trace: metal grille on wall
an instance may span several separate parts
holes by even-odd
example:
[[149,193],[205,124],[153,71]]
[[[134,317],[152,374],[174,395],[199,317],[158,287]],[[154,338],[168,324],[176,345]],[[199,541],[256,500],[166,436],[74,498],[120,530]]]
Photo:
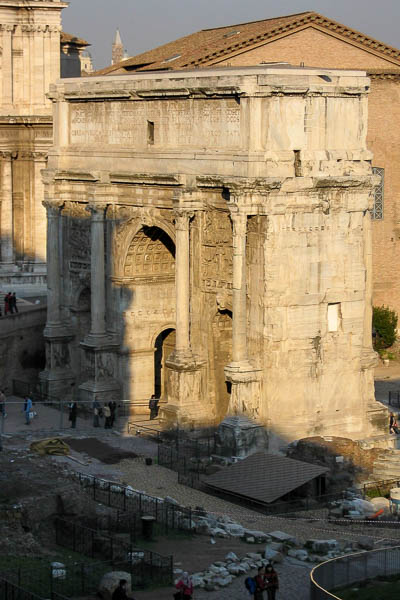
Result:
[[374,194],[374,204],[372,209],[371,214],[372,219],[379,220],[383,219],[384,209],[384,168],[374,167],[373,166],[372,171],[374,175],[378,175],[380,178],[380,182],[375,189]]

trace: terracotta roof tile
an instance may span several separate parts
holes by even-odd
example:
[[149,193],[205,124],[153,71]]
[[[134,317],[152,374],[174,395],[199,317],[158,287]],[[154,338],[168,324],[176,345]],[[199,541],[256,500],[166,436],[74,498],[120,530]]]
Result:
[[400,50],[382,43],[362,33],[336,22],[313,11],[308,11],[303,13],[203,30],[178,39],[96,72],[92,75],[118,74],[134,71],[158,70],[194,68],[202,66],[212,66],[243,49],[256,46],[264,41],[297,29],[311,25],[328,30],[342,37],[350,40],[400,62]]

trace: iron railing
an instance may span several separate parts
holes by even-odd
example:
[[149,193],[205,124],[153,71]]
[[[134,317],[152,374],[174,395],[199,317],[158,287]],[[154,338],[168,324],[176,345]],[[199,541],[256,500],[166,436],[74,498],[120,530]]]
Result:
[[109,532],[89,528],[76,521],[72,521],[57,517],[55,521],[56,541],[57,545],[62,546],[95,559],[110,561],[112,565],[123,565],[126,571],[125,565],[128,564],[128,571],[131,575],[133,586],[144,587],[149,582],[154,581],[167,585],[171,583],[173,575],[173,556],[164,556],[155,552],[135,547],[132,543],[116,537]]
[[391,406],[395,406],[400,408],[400,391],[393,391],[393,390],[388,392],[388,404]]
[[[0,600],[44,600],[44,598],[22,588],[11,582],[6,579],[0,578]],[[52,600],[63,600],[60,598],[54,598],[52,595]]]
[[133,515],[141,516],[146,515],[155,517],[155,522],[161,525],[164,533],[168,533],[170,529],[176,530],[191,531],[195,528],[192,519],[194,513],[191,508],[185,508],[175,504],[167,502],[160,498],[155,497],[133,489],[129,486],[124,485],[81,473],[76,473],[81,486],[91,495],[94,500],[112,508],[120,510],[130,516]]
[[386,548],[344,556],[321,563],[312,570],[310,576],[311,581],[310,596],[310,600],[325,600],[332,599],[340,600],[340,596],[335,595],[334,591],[339,594],[340,590],[365,581],[381,578],[387,578],[400,573],[400,546]]

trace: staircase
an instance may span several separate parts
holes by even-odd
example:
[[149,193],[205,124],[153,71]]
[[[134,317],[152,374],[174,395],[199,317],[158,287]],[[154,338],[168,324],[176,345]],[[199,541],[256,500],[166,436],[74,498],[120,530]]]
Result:
[[393,450],[388,450],[374,462],[373,473],[374,477],[379,480],[398,479],[400,480],[400,449],[395,449]]

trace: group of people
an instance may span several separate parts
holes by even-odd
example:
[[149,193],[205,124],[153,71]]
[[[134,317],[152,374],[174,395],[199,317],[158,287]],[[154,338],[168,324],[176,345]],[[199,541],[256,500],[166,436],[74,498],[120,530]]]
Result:
[[100,427],[100,419],[104,417],[104,428],[109,429],[113,428],[115,422],[116,416],[117,405],[115,401],[105,402],[103,406],[98,402],[96,400],[93,405],[93,427]]
[[[4,313],[5,317],[8,313],[14,314],[12,313],[18,313],[17,302],[16,294],[15,292],[13,293],[9,292],[5,295],[4,300]],[[0,316],[2,316],[1,310],[1,306],[0,309]]]
[[254,580],[254,584],[251,590],[246,586],[249,592],[254,598],[254,600],[264,600],[264,592],[267,591],[267,600],[275,600],[276,595],[279,585],[278,575],[271,563],[268,563],[266,567],[259,567],[258,572]]
[[[264,592],[268,593],[267,594],[266,600],[275,600],[277,591],[279,588],[279,582],[278,575],[272,564],[268,563],[266,567],[259,567],[256,577],[247,577],[245,581],[245,586],[251,596],[256,600],[264,600]],[[193,595],[193,584],[191,576],[186,572],[184,572],[176,585],[177,592],[174,593],[174,600],[190,600]]]

